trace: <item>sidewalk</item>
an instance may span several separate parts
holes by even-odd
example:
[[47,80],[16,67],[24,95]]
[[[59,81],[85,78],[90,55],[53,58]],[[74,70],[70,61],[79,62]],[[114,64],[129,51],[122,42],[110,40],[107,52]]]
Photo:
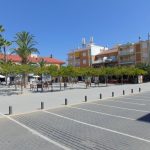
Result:
[[15,114],[19,113],[23,113],[37,110],[41,107],[40,106],[41,101],[43,101],[45,105],[45,108],[51,108],[60,107],[64,106],[64,101],[66,97],[68,100],[68,104],[75,104],[83,102],[86,94],[88,101],[94,101],[99,99],[99,94],[101,93],[103,98],[106,98],[111,97],[113,91],[116,98],[116,96],[121,96],[124,89],[126,95],[131,94],[131,89],[135,90],[134,91],[134,93],[139,93],[139,87],[141,88],[141,92],[148,91],[150,91],[150,83],[144,83],[142,84],[135,84],[117,85],[113,85],[106,87],[93,87],[86,89],[68,89],[64,91],[51,92],[35,93],[30,93],[27,91],[23,92],[25,93],[21,95],[18,95],[6,96],[0,95],[0,112],[4,114],[8,114],[8,107],[11,106],[13,107],[13,113]]

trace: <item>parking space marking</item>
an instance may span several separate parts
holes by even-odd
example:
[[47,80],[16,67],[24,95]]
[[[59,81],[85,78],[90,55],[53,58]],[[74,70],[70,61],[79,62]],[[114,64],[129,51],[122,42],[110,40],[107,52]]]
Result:
[[136,95],[139,97],[141,97],[149,99],[150,97],[149,95],[149,97],[144,95],[145,96],[141,95]]
[[117,102],[130,104],[135,105],[142,105],[143,106],[147,104],[145,104],[137,103],[127,102],[115,100],[107,100],[105,101],[110,101]]
[[124,99],[128,99],[138,101],[145,101],[150,102],[150,100],[142,99],[144,97],[138,98],[136,98],[124,97]]
[[101,112],[93,111],[94,110],[85,109],[77,107],[69,106],[70,107],[74,109],[82,110],[85,111],[99,114],[104,115],[110,116],[118,118],[130,120],[134,121],[137,120],[132,118],[126,117],[115,115],[110,114]]
[[32,134],[36,135],[45,140],[48,141],[48,142],[53,144],[65,150],[71,150],[71,149],[63,145],[59,144],[59,143],[52,140],[41,134],[35,130],[30,128],[27,126],[12,118],[8,116],[4,115],[1,113],[0,114],[1,115],[15,123],[26,129],[32,133]]
[[150,113],[150,111],[146,111],[137,109],[133,109],[125,107],[120,107],[112,105],[101,104],[92,102],[93,103],[89,103],[87,104],[98,105],[107,107],[114,108],[121,109],[134,111],[148,113]]
[[148,143],[150,143],[150,140],[146,139],[131,135],[121,132],[119,132],[115,130],[113,130],[99,126],[87,123],[77,120],[70,118],[62,115],[56,114],[58,113],[54,113],[44,110],[42,111],[45,112],[45,113],[53,115],[64,119],[70,120],[74,122],[88,126],[99,129],[109,132],[117,134],[128,137],[138,140]]

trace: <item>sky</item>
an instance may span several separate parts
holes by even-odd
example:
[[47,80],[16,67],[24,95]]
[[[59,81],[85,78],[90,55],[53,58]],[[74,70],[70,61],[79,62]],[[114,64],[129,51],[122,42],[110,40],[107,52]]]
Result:
[[85,37],[87,42],[88,42],[91,36],[93,35],[95,44],[99,45],[104,46],[112,47],[117,44],[121,44],[129,42],[134,42],[138,41],[139,35],[143,40],[147,39],[147,35],[150,30],[150,0],[0,0],[0,24],[4,26],[5,30],[4,37],[8,40],[13,41],[14,37],[17,32],[25,31],[29,32],[34,35],[37,42],[36,48],[40,51],[40,56],[49,56],[51,54],[56,58],[66,61],[67,59],[67,53],[72,49],[76,48],[80,46],[82,37]]

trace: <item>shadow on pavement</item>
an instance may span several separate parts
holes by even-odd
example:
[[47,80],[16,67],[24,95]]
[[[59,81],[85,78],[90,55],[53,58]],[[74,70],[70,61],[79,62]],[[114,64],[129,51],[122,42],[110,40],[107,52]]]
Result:
[[150,123],[150,112],[149,114],[145,114],[147,115],[141,117],[136,120],[138,121],[142,121],[143,122]]

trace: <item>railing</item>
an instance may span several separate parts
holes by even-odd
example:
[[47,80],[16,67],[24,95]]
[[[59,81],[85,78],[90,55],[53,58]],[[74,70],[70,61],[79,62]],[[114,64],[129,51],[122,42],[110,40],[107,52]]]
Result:
[[93,61],[93,64],[103,63],[105,62],[101,59],[95,61]]
[[133,51],[120,51],[119,54],[120,56],[131,55],[135,54],[135,52]]
[[126,61],[120,61],[119,64],[135,64],[135,60],[128,60]]
[[102,59],[94,61],[93,60],[93,64],[104,63],[106,63],[117,62],[117,58],[115,59],[107,58],[109,59],[102,60]]

